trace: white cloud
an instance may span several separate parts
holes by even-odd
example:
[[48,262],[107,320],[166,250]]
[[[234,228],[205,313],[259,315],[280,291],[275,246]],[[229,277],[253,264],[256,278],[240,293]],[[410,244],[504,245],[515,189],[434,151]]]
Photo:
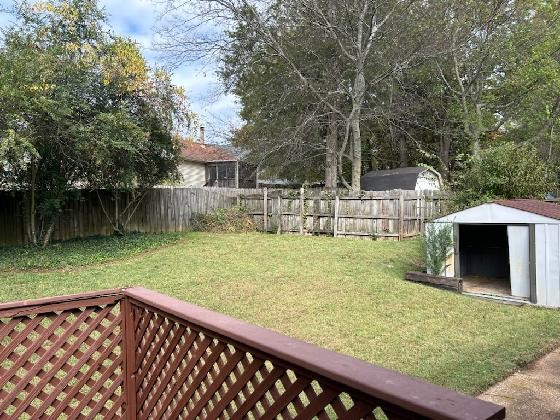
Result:
[[[193,111],[198,114],[200,120],[209,128],[208,135],[210,141],[212,141],[212,134],[223,140],[225,133],[240,125],[239,110],[239,105],[233,95],[222,94],[216,72],[201,63],[189,63],[173,70],[173,81],[184,88],[191,103]],[[152,49],[154,31],[160,11],[154,3],[149,0],[128,0],[124,8],[121,0],[100,0],[109,15],[110,25],[116,33],[130,37],[137,41],[143,50],[144,54],[152,66],[163,66],[158,59],[158,53]]]

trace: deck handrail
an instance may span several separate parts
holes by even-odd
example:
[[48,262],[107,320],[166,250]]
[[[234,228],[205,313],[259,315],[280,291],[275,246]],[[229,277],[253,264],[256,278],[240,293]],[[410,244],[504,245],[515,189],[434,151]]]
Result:
[[[85,318],[92,312],[98,313],[92,318],[87,318],[91,329],[96,329],[101,353],[104,337],[113,337],[111,346],[121,346],[121,354],[110,356],[109,347],[104,354],[117,366],[121,366],[118,378],[112,376],[111,383],[125,387],[118,399],[107,396],[113,403],[108,409],[99,403],[88,405],[93,411],[118,413],[119,407],[129,418],[146,417],[146,413],[139,414],[144,401],[136,401],[136,397],[149,395],[151,391],[142,387],[146,384],[159,383],[153,364],[171,355],[170,342],[182,343],[177,331],[190,331],[191,343],[214,341],[217,361],[222,357],[232,357],[225,365],[231,369],[246,352],[257,358],[269,361],[286,375],[290,371],[305,378],[314,380],[331,393],[330,401],[341,393],[347,393],[372,407],[379,406],[392,418],[469,419],[501,419],[505,417],[504,407],[463,394],[290,337],[141,287],[132,287],[0,304],[0,354],[4,353],[12,362],[8,369],[0,370],[0,391],[5,395],[10,393],[4,386],[28,388],[17,383],[21,376],[14,376],[20,362],[28,371],[26,376],[32,377],[39,368],[21,359],[21,354],[14,354],[16,340],[27,345],[29,354],[42,344],[37,341],[21,340],[17,338],[18,331],[9,328],[20,322],[28,329],[41,324],[33,318],[41,314],[52,323],[39,330],[45,337],[70,321],[57,320],[57,315],[67,320],[68,316]],[[33,407],[15,407],[16,413],[25,412],[33,417]],[[116,336],[106,329],[109,323],[120,326]],[[114,315],[109,309],[120,302],[120,314]],[[63,367],[61,358],[74,356],[70,353],[53,359]],[[46,359],[53,351],[45,347],[41,357]],[[66,365],[66,372],[77,374],[76,367]],[[12,391],[10,395],[15,405],[22,404]],[[66,346],[66,350],[74,348],[79,352],[79,342]],[[189,400],[189,396],[179,395],[178,402]],[[205,376],[201,381],[211,383],[212,377]],[[280,403],[278,395],[275,404],[288,404],[290,400]],[[231,346],[236,354],[228,353],[227,346]],[[200,407],[204,407],[206,400],[196,402]],[[0,416],[7,409],[0,404]],[[169,401],[177,399],[174,395],[167,395]],[[173,408],[173,413],[180,412],[180,408]],[[296,414],[306,412],[302,407]],[[32,387],[28,399],[32,400]],[[49,398],[43,396],[48,406]]]
[[254,349],[364,393],[371,397],[428,418],[449,419],[496,419],[505,417],[505,409],[492,403],[471,397],[403,374],[284,335],[159,293],[139,287],[124,290],[125,296],[169,314],[226,338]]

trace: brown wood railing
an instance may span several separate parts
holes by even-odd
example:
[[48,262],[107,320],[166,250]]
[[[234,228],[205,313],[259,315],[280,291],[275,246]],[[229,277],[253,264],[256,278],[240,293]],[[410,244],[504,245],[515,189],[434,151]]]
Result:
[[92,293],[0,304],[0,418],[40,417],[97,418],[125,417],[129,419],[208,418],[259,418],[344,419],[373,418],[384,413],[388,418],[501,419],[506,415],[504,408],[285,336],[142,288],[131,288]]

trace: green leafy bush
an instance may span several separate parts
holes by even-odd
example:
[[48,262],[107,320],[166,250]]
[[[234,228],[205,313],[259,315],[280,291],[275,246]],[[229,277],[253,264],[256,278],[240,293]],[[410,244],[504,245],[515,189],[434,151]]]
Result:
[[542,159],[535,147],[529,144],[517,144],[509,142],[495,146],[489,147],[481,151],[480,156],[471,158],[466,167],[457,173],[452,186],[454,193],[452,199],[452,209],[462,209],[495,199],[534,198],[543,199],[547,193],[556,190],[556,182],[553,168]]
[[246,208],[242,206],[234,206],[230,208],[219,209],[207,214],[195,214],[193,217],[193,229],[197,231],[228,233],[239,233],[257,231],[256,226],[253,220],[248,214]]
[[446,263],[448,252],[453,246],[453,234],[452,225],[448,224],[433,224],[431,223],[426,225],[426,229],[422,238],[422,246],[425,258],[427,272],[436,275],[440,275],[446,267]]

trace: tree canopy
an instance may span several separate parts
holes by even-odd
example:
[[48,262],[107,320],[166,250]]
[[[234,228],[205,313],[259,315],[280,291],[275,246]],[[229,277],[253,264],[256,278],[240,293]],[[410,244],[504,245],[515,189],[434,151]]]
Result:
[[539,197],[544,198],[546,194],[555,191],[556,178],[554,172],[554,166],[543,160],[534,146],[530,143],[516,144],[511,141],[482,149],[477,156],[473,156],[464,169],[457,171],[453,186],[454,192],[453,199],[454,207],[461,209],[495,199],[530,198]]
[[173,133],[189,125],[192,118],[184,93],[172,84],[169,75],[161,70],[150,70],[134,41],[113,35],[107,26],[106,19],[96,0],[51,0],[32,3],[22,3],[17,10],[17,23],[5,31],[0,44],[0,181],[0,187],[25,191],[25,214],[28,221],[28,235],[31,243],[48,242],[56,215],[78,188],[103,188],[115,190],[146,187],[176,176],[178,146]]
[[[220,72],[225,88],[239,96],[242,107],[243,127],[233,134],[233,142],[249,149],[254,160],[271,173],[302,181],[324,181],[328,187],[343,183],[356,189],[360,175],[370,170],[424,164],[437,168],[447,180],[482,150],[507,140],[520,144],[530,143],[536,147],[540,159],[556,162],[560,157],[557,129],[560,107],[558,97],[559,31],[557,2],[550,0],[432,0],[357,0],[291,0],[280,2],[201,0],[180,1],[166,0],[173,25],[165,26],[161,32],[163,49],[177,62],[209,56],[221,62]],[[332,165],[337,167],[333,181]]]

